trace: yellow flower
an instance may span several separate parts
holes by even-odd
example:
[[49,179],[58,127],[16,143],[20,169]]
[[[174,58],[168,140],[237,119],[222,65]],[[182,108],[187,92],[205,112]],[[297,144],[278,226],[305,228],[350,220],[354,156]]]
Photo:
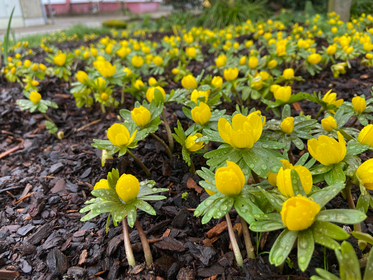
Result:
[[271,60],[269,61],[267,66],[270,68],[273,68],[277,66],[277,61],[275,60]]
[[123,174],[118,180],[116,186],[116,191],[118,195],[123,201],[127,203],[132,200],[136,198],[138,194],[140,189],[140,185],[138,180],[135,176],[128,174]]
[[31,82],[32,86],[34,86],[35,87],[39,85],[39,82],[35,80],[32,80]]
[[360,113],[364,112],[364,111],[366,108],[366,102],[364,98],[362,97],[357,96],[352,99],[352,101],[353,107],[356,112]]
[[47,70],[47,67],[43,64],[41,62],[40,66],[39,64],[40,70],[44,71],[43,72]]
[[16,67],[12,67],[11,69],[11,73],[14,74],[16,73]]
[[291,87],[289,86],[279,86],[275,92],[274,91],[274,96],[276,100],[280,100],[284,102],[286,102],[290,99],[291,95]]
[[99,189],[110,189],[109,184],[108,186],[108,181],[105,179],[101,179],[100,181],[95,184],[94,189],[94,190]]
[[262,133],[263,123],[260,115],[256,113],[250,115],[246,117],[241,114],[236,114],[232,119],[232,126],[225,118],[220,118],[218,122],[218,126],[219,134],[225,142],[229,144],[235,148],[252,148],[255,142],[258,141]]
[[191,114],[194,122],[198,124],[203,125],[209,121],[211,117],[211,110],[209,106],[203,102],[200,102],[198,106],[194,107],[191,111]]
[[281,122],[280,126],[283,132],[287,133],[289,134],[293,132],[294,128],[294,118],[292,117],[288,117],[286,118]]
[[334,44],[329,46],[328,47],[326,51],[327,54],[330,55],[334,55],[337,49],[335,45]]
[[39,68],[39,66],[37,64],[33,64],[32,69],[33,71],[37,71]]
[[239,195],[241,191],[245,184],[245,177],[240,167],[235,163],[227,160],[227,166],[225,167],[218,168],[215,175],[215,181],[216,187],[219,191],[221,193],[227,196],[234,196]]
[[262,80],[264,79],[259,79],[261,80],[251,82],[250,86],[252,86],[250,87],[256,90],[258,90],[262,89]]
[[137,68],[140,68],[144,63],[144,59],[140,56],[136,56],[136,55],[132,57],[131,64]]
[[179,69],[175,68],[174,68],[170,71],[175,75],[177,75],[179,73]]
[[257,67],[259,62],[257,58],[257,57],[252,56],[249,58],[248,65],[251,69],[253,69]]
[[338,30],[338,28],[334,26],[334,27],[331,28],[331,31],[332,33],[336,33]]
[[99,72],[104,78],[108,78],[112,77],[115,73],[116,71],[116,65],[113,65],[108,61],[97,60],[95,66],[96,68]]
[[186,49],[186,53],[188,57],[193,58],[197,57],[196,56],[196,48],[192,47],[187,47]]
[[321,124],[324,130],[325,130],[329,132],[333,131],[333,127],[337,128],[337,123],[333,116],[330,116],[321,120]]
[[204,190],[210,195],[208,196],[212,196],[212,195],[216,194],[216,193],[207,189]]
[[283,73],[283,77],[286,79],[292,79],[294,76],[294,70],[292,68],[288,68],[284,70]]
[[154,98],[155,89],[157,89],[161,92],[163,96],[163,100],[165,99],[166,95],[166,94],[163,88],[159,86],[155,87],[152,87],[148,88],[147,92],[146,93],[146,97],[149,102],[153,102],[152,101]]
[[[268,181],[272,186],[276,186],[277,184],[277,173],[273,173],[270,171],[268,171]],[[289,169],[293,167],[293,166],[289,161],[284,159],[280,159],[285,169]]]
[[289,230],[294,231],[301,231],[306,229],[310,227],[314,223],[316,215],[320,212],[321,208],[319,204],[315,202],[308,198],[298,195],[298,196],[290,198],[283,203],[281,212],[282,222]]
[[346,142],[344,138],[340,132],[337,131],[339,143],[333,138],[323,135],[319,136],[318,140],[314,139],[308,140],[308,149],[312,157],[314,158],[322,164],[326,166],[336,164],[342,161],[346,154]]
[[195,78],[194,79],[193,75],[188,75],[184,77],[183,78],[181,82],[182,86],[186,89],[191,89],[189,88],[196,89],[197,87],[197,82]]
[[311,189],[312,189],[313,181],[311,173],[306,167],[299,165],[292,166],[291,164],[290,168],[283,169],[283,167],[281,167],[277,175],[276,180],[276,184],[280,192],[285,196],[289,197],[293,197],[294,196],[294,192],[291,177],[291,170],[294,169],[297,173],[300,179],[302,187],[303,187],[304,191],[306,194],[310,193]]
[[[341,106],[343,104],[344,100],[342,99],[336,100],[336,93],[332,93],[331,91],[333,90],[329,90],[324,96],[322,100],[327,103],[330,104],[335,105],[337,107]],[[332,110],[330,111],[334,113],[334,110]]]
[[144,84],[141,79],[137,79],[139,80],[136,80],[133,86],[137,89],[140,90],[141,87],[144,87]]
[[189,135],[185,141],[185,146],[189,151],[194,152],[200,150],[204,145],[203,141],[197,142],[195,142],[197,139],[202,137],[203,136],[201,133],[197,133],[193,135]]
[[369,190],[373,190],[373,159],[369,159],[359,166],[359,167],[356,172],[356,175],[359,177],[363,184],[365,188]]
[[310,54],[307,59],[307,61],[311,64],[316,64],[320,62],[321,60],[321,55],[317,53],[313,53],[315,54]]
[[246,56],[244,56],[240,58],[239,63],[241,65],[245,65],[246,63]]
[[153,86],[152,87],[156,85],[157,83],[157,81],[154,77],[150,77],[148,80],[148,82],[149,86]]
[[55,61],[53,62],[59,66],[63,66],[65,64],[66,60],[66,54],[62,53],[58,54],[57,56],[55,56],[53,60]]
[[233,68],[229,68],[224,70],[224,78],[228,81],[232,81],[236,79],[238,75],[239,72],[237,67]]
[[219,55],[216,60],[215,62],[217,67],[219,68],[225,65],[226,63],[227,57],[223,54],[221,55]]
[[270,86],[270,90],[274,95],[277,91],[281,86],[276,84],[275,84],[274,84]]
[[109,96],[108,94],[104,92],[105,93],[101,93],[100,98],[104,101],[108,100]]
[[360,144],[368,145],[373,148],[373,124],[368,124],[370,125],[365,126],[360,132],[358,136],[358,142],[362,143]]
[[140,127],[143,127],[147,125],[149,122],[151,118],[151,114],[149,110],[146,108],[142,106],[135,108],[131,111],[132,120]]
[[218,76],[214,76],[211,82],[212,85],[216,88],[222,87],[220,86],[223,84],[223,80],[222,77]]
[[85,82],[89,80],[87,73],[86,73],[83,71],[78,71],[76,75],[77,80],[81,83],[84,84],[85,84]]
[[123,72],[125,72],[127,77],[130,75],[131,75],[132,72],[131,69],[130,69],[126,67],[126,68],[123,69]]
[[27,68],[29,68],[31,65],[31,61],[29,60],[25,60],[24,62],[24,66]]
[[204,102],[207,102],[209,95],[209,91],[201,91],[193,90],[192,94],[191,95],[191,99],[190,97],[191,101],[192,101],[197,104],[197,99],[201,97],[204,97]]
[[122,124],[115,123],[108,129],[107,136],[110,141],[114,146],[121,147],[126,147],[130,145],[133,141],[136,135],[137,131],[137,129],[130,137],[130,134],[127,128]]
[[42,97],[41,97],[40,93],[33,91],[32,93],[31,91],[29,98],[32,103],[37,104],[39,103]]
[[153,63],[158,66],[162,66],[163,62],[163,61],[162,57],[158,56],[155,56],[153,59]]

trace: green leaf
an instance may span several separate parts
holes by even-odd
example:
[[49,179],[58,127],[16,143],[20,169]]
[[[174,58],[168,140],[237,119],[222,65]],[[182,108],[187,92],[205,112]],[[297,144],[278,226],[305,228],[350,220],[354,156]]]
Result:
[[321,208],[323,207],[333,198],[343,189],[345,185],[342,183],[337,183],[337,184],[327,187],[324,188],[319,191],[316,192],[310,196],[315,202],[319,204]]
[[204,224],[208,223],[212,218],[213,217],[215,212],[220,210],[220,206],[226,201],[227,197],[224,196],[214,201],[204,215],[202,219],[201,223]]
[[365,214],[367,213],[369,207],[369,203],[371,198],[369,194],[361,194],[359,197],[356,207],[356,209],[360,211]]
[[335,165],[334,164],[333,168],[326,173],[324,175],[325,181],[326,181],[328,185],[333,185],[337,183],[344,183],[346,180],[346,176],[342,168],[340,163]]
[[10,39],[9,36],[9,31],[10,33],[12,19],[15,8],[15,5],[12,10],[11,14],[8,21],[8,24],[5,36],[4,37],[4,45],[3,56],[4,64],[6,64],[7,63],[8,53]]
[[366,266],[363,280],[369,280],[373,279],[373,250],[371,250],[369,254],[368,260]]
[[[268,149],[254,147],[252,150],[258,157],[262,158],[268,169],[270,171],[274,173],[277,173],[282,166],[282,164],[279,158],[283,159],[283,157],[279,152]],[[262,177],[265,178],[269,175],[267,173],[266,177]]]
[[334,167],[331,165],[329,166],[319,165],[314,167],[310,170],[310,171],[312,175],[315,175],[322,174],[326,173]]
[[270,263],[275,265],[278,266],[282,264],[286,259],[292,249],[292,247],[297,238],[299,232],[295,231],[290,231],[286,228],[278,237],[273,245],[269,255],[269,259]]
[[254,149],[245,149],[247,150],[242,150],[241,154],[244,161],[248,167],[252,170],[258,175],[263,178],[267,178],[268,174],[268,171],[266,163],[263,160],[260,155],[256,154],[253,150]]
[[137,208],[151,215],[156,215],[156,212],[152,206],[148,203],[142,200],[138,199],[136,199],[133,203]]
[[315,271],[322,277],[317,276],[313,276],[309,279],[314,280],[340,280],[340,278],[339,278],[333,274],[325,270],[320,268],[316,268]]
[[352,231],[351,233],[356,239],[365,241],[370,244],[373,245],[373,238],[370,234],[366,233],[363,233],[359,231]]
[[108,173],[107,178],[108,184],[111,190],[116,191],[116,185],[119,178],[119,172],[118,170],[113,168],[111,172]]
[[314,238],[315,242],[321,245],[334,250],[335,249],[339,249],[340,247],[339,243],[333,239],[328,236],[323,234],[319,232],[316,232],[313,228]]
[[309,153],[306,153],[302,155],[296,163],[295,165],[299,165],[303,166],[306,162],[309,157]]
[[282,120],[286,119],[287,117],[291,117],[291,109],[289,104],[285,104],[282,111]]
[[308,229],[306,230],[300,231],[298,235],[298,241],[297,245],[298,249],[297,256],[298,254],[298,264],[300,269],[304,272],[307,268],[312,257],[314,250],[314,240],[313,233],[312,229]]
[[364,145],[358,142],[353,141],[349,141],[347,145],[347,155],[357,155],[364,152],[370,148],[370,146],[368,145]]
[[250,228],[252,231],[257,232],[265,232],[277,230],[286,228],[286,227],[282,222],[268,221],[256,221],[252,223],[251,222]]
[[120,203],[121,202],[116,192],[117,191],[115,191],[111,189],[96,189],[94,190],[90,193],[96,197],[99,197],[108,201],[112,201]]
[[230,197],[227,197],[224,201],[214,212],[213,217],[214,219],[218,219],[222,217],[229,212],[232,208],[234,202],[234,198]]
[[140,197],[137,198],[145,201],[157,201],[161,200],[166,199],[166,197],[162,195],[149,195]]
[[324,210],[320,212],[319,213],[316,217],[317,222],[318,221],[322,221],[339,223],[344,224],[352,224],[359,223],[365,220],[366,219],[366,215],[360,211],[356,210],[348,209],[331,209],[329,210]]
[[315,233],[315,234],[320,233],[330,237],[337,240],[343,240],[348,239],[350,235],[341,228],[340,227],[329,222],[321,221],[317,221],[317,220],[313,223],[312,227]]
[[356,255],[354,250],[351,244],[345,241],[344,241],[341,246],[341,251],[335,249],[335,253],[337,257],[339,263],[340,273],[341,279],[348,279],[361,280],[361,275],[359,262]]
[[137,217],[137,211],[135,206],[133,205],[128,205],[129,209],[127,213],[127,220],[128,224],[132,229],[133,227]]
[[207,162],[208,165],[213,169],[215,169],[216,168],[227,160],[228,156],[234,149],[234,148],[230,146],[228,147],[224,147],[220,148],[221,146],[217,149],[204,154],[206,155],[203,156],[208,159]]
[[280,223],[282,223],[282,218],[280,213],[273,213],[265,214],[261,213],[261,214],[254,215],[254,218],[258,221],[272,221]]
[[247,195],[240,195],[236,197],[235,198],[234,206],[238,214],[239,215],[249,224],[250,224],[256,220],[253,217],[253,215],[260,214],[264,213],[247,197]]
[[291,172],[291,181],[294,193],[295,197],[296,196],[299,194],[303,196],[303,197],[307,197],[307,196],[303,188],[301,181],[297,172],[295,169],[292,169]]
[[283,201],[277,196],[272,194],[271,193],[266,191],[259,187],[257,188],[261,191],[271,204],[277,211],[277,212],[281,212],[282,206]]
[[286,144],[275,141],[264,140],[260,139],[254,145],[254,147],[257,147],[265,149],[282,149],[286,146],[284,145]]

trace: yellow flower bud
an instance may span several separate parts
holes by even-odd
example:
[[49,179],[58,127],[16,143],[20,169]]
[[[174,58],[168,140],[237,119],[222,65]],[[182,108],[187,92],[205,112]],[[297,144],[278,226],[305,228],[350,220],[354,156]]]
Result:
[[227,160],[227,166],[225,167],[218,168],[215,175],[215,183],[217,188],[219,192],[227,196],[235,196],[241,193],[241,191],[245,184],[245,177],[240,167],[235,163]]
[[194,107],[191,111],[191,114],[194,122],[198,124],[203,125],[209,121],[211,117],[211,110],[209,106],[203,102],[200,102],[198,106]]
[[163,96],[163,100],[165,99],[166,95],[166,94],[163,88],[159,86],[155,87],[152,87],[148,88],[148,89],[146,93],[146,97],[149,102],[153,102],[152,101],[154,98],[155,90],[157,89],[161,92]]
[[144,84],[141,79],[139,79],[135,81],[134,86],[136,89],[140,90],[141,87],[144,87]]
[[122,175],[121,175],[117,182],[116,187],[116,191],[118,195],[123,201],[127,203],[132,200],[136,198],[140,190],[140,185],[138,180],[135,176],[128,174],[124,174]]
[[44,64],[41,63],[39,66],[40,70],[44,72],[45,70],[46,72],[47,68]]
[[187,47],[186,49],[186,53],[188,57],[193,58],[195,58],[197,53],[196,52],[196,48],[192,47]]
[[241,65],[245,65],[246,63],[246,56],[244,56],[240,58],[239,63]]
[[294,118],[292,117],[288,117],[286,118],[281,122],[280,126],[282,130],[283,131],[288,134],[292,133],[294,129]]
[[150,77],[148,80],[148,82],[149,86],[153,87],[154,86],[157,84],[157,80],[153,77]]
[[197,139],[202,137],[203,136],[201,133],[197,133],[193,135],[189,135],[185,141],[185,146],[189,151],[194,152],[200,150],[204,145],[203,141],[197,142],[195,142]]
[[276,90],[275,88],[274,96],[276,100],[280,100],[284,102],[286,102],[290,99],[291,95],[291,87],[289,86],[279,86]]
[[32,69],[33,71],[37,71],[39,68],[39,66],[37,64],[33,64]]
[[34,104],[38,104],[40,101],[42,97],[41,96],[38,92],[32,91],[34,92],[31,92],[29,97],[30,101],[34,103]]
[[90,51],[92,55],[92,56],[96,57],[98,53],[98,50],[95,48],[91,48]]
[[101,77],[99,77],[95,82],[99,88],[102,88],[106,86],[106,80]]
[[298,195],[298,196],[290,198],[283,203],[281,212],[282,222],[289,230],[294,231],[301,231],[306,229],[310,227],[314,223],[316,215],[320,212],[321,208],[319,204],[315,202],[308,198]]
[[86,50],[83,54],[83,58],[86,59],[88,59],[90,57],[90,53],[87,51]]
[[294,70],[292,68],[288,68],[284,70],[283,73],[283,77],[286,79],[292,79],[294,76]]
[[179,73],[179,69],[175,68],[174,68],[170,71],[175,75],[177,75]]
[[140,68],[144,63],[144,59],[140,56],[136,56],[136,55],[132,57],[131,64],[137,68]]
[[292,166],[290,163],[290,167],[285,169],[281,167],[277,175],[276,180],[276,184],[280,192],[285,196],[289,197],[293,197],[294,195],[294,191],[291,178],[291,170],[293,170],[294,169],[297,173],[300,179],[301,183],[303,189],[306,194],[310,193],[311,190],[313,185],[313,181],[311,172],[305,167],[300,165],[298,165]]
[[140,127],[143,127],[147,125],[149,122],[151,118],[151,114],[149,110],[146,108],[142,106],[135,108],[131,111],[132,120]]
[[264,79],[260,79],[260,80],[252,82],[251,82],[250,86],[252,86],[250,87],[256,90],[258,90],[262,89],[262,80]]
[[209,91],[201,91],[193,90],[192,94],[191,95],[191,99],[190,97],[191,101],[192,101],[197,104],[197,99],[200,97],[204,97],[204,102],[207,102],[209,95]]
[[252,56],[249,58],[248,65],[251,69],[255,69],[258,65],[259,61],[258,61],[257,57]]
[[66,60],[66,54],[62,53],[58,54],[57,56],[55,56],[53,60],[55,61],[53,62],[59,66],[63,66],[65,64]]
[[186,89],[196,89],[197,87],[197,82],[195,78],[194,79],[193,75],[188,75],[184,77],[183,78],[181,82],[182,86]]
[[316,64],[320,62],[321,60],[321,55],[317,53],[313,53],[315,54],[310,54],[307,59],[307,61],[311,64]]
[[308,149],[312,157],[314,158],[322,164],[326,166],[331,165],[337,164],[343,160],[346,154],[346,142],[344,138],[340,132],[337,131],[339,143],[333,138],[324,135],[320,135],[318,139],[312,139],[308,140]]
[[286,46],[281,44],[279,45],[277,45],[276,51],[277,55],[281,57],[282,56],[286,55],[287,54],[286,50]]
[[96,68],[99,72],[104,78],[109,78],[113,76],[116,72],[116,65],[112,65],[109,61],[105,61],[97,60],[95,66]]
[[127,128],[122,124],[115,123],[108,129],[107,136],[110,141],[114,146],[121,147],[126,147],[130,145],[133,141],[136,135],[137,131],[137,129],[130,137],[130,134]]
[[226,63],[227,57],[223,54],[221,55],[219,55],[216,60],[215,62],[217,67],[219,68],[225,65]]
[[329,116],[329,117],[322,119],[321,122],[323,129],[329,132],[333,131],[333,127],[337,128],[337,123],[333,116]]
[[81,83],[84,84],[88,81],[89,81],[89,79],[87,73],[86,73],[83,71],[78,71],[76,75],[77,80]]
[[126,68],[123,69],[123,72],[125,72],[127,77],[130,75],[131,75],[132,72],[131,69],[130,69],[126,67]]
[[358,142],[362,143],[360,144],[369,145],[372,149],[373,147],[373,124],[368,124],[370,125],[365,126],[360,132],[358,136]]
[[348,54],[351,54],[353,51],[354,47],[353,46],[349,46],[351,47],[346,48],[345,52]]
[[[277,184],[277,173],[273,173],[270,171],[268,171],[268,181],[272,186],[276,186]],[[289,161],[284,159],[280,159],[285,169],[289,169],[293,168],[293,166]]]
[[32,80],[31,82],[32,86],[34,86],[35,87],[39,85],[39,82],[35,80]]
[[153,63],[158,66],[162,66],[163,62],[163,61],[162,57],[158,56],[155,56],[153,59]]
[[238,76],[239,72],[237,67],[233,68],[229,68],[224,70],[224,77],[227,81],[231,81],[235,80]]
[[107,93],[103,92],[105,93],[101,93],[100,98],[105,101],[108,100],[109,97]]
[[216,193],[207,189],[204,190],[210,195],[208,196],[212,196],[212,195],[216,194]]
[[367,59],[372,59],[373,58],[373,54],[369,53],[367,53],[366,56]]
[[363,184],[365,188],[369,190],[373,190],[373,159],[369,159],[359,166],[356,172],[356,175],[359,177]]
[[217,76],[213,77],[213,78],[211,82],[212,86],[215,86],[213,87],[218,88],[222,86],[223,82],[223,81],[222,77],[218,76]]
[[31,65],[31,61],[29,60],[25,60],[24,62],[24,66],[27,68],[29,68]]
[[271,60],[269,61],[267,66],[272,69],[273,68],[277,66],[277,61],[275,60]]
[[364,98],[362,97],[357,96],[353,98],[352,97],[352,102],[354,110],[358,113],[360,114],[361,113],[366,109],[366,102]]
[[341,106],[343,104],[344,100],[342,99],[336,100],[336,93],[332,93],[331,91],[333,90],[329,90],[324,96],[322,100],[327,103],[335,105],[337,107]]
[[94,190],[99,189],[110,189],[109,184],[108,186],[108,181],[105,179],[101,179],[100,181],[95,184],[94,189]]
[[11,69],[11,73],[14,74],[16,73],[16,67],[12,67]]
[[334,55],[337,49],[335,45],[334,44],[329,46],[328,47],[326,51],[327,54],[330,55]]
[[335,34],[338,30],[338,28],[334,26],[334,27],[331,28],[331,32]]

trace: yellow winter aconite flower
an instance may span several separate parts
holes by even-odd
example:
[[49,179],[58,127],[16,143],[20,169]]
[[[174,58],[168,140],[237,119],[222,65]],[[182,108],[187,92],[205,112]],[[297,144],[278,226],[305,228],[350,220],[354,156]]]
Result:
[[153,86],[152,87],[156,85],[157,83],[157,81],[154,77],[150,77],[148,80],[148,82],[149,86]]
[[[292,91],[290,86],[282,86],[274,85],[272,86],[277,86],[277,89],[274,89],[274,96],[276,100],[280,100],[284,102],[286,102],[290,99]],[[272,88],[271,89],[272,91]]]
[[357,96],[353,98],[352,97],[352,102],[354,110],[359,113],[365,112],[364,111],[366,108],[366,102],[364,98],[362,97]]
[[337,49],[337,48],[334,44],[329,46],[328,47],[326,51],[327,54],[330,55],[334,55]]
[[192,94],[191,95],[191,99],[190,97],[191,101],[192,101],[197,104],[197,99],[201,97],[204,97],[204,102],[207,102],[209,95],[209,91],[201,91],[193,90]]
[[131,111],[132,120],[140,127],[146,126],[149,122],[151,118],[151,114],[149,110],[146,108],[142,106],[135,108]]
[[188,57],[193,58],[195,58],[197,53],[196,52],[196,48],[192,47],[187,47],[186,49],[186,53]]
[[258,65],[259,61],[258,61],[257,57],[252,56],[249,58],[248,65],[251,69],[255,69]]
[[212,85],[216,88],[221,87],[223,83],[223,81],[222,77],[218,76],[214,76],[211,82]]
[[221,193],[227,196],[234,196],[239,195],[241,191],[245,184],[245,177],[240,167],[235,163],[227,160],[227,166],[218,168],[215,174],[215,181],[216,187],[219,191]]
[[32,86],[34,86],[35,87],[39,85],[39,82],[35,80],[32,80],[31,82]]
[[162,57],[158,56],[155,56],[153,59],[153,63],[158,66],[162,66],[163,62],[163,61]]
[[45,71],[47,70],[47,67],[43,64],[41,62],[39,66],[40,70]]
[[370,125],[365,126],[360,132],[358,136],[358,142],[362,143],[360,144],[368,145],[373,148],[373,124],[368,124]]
[[126,67],[126,68],[123,69],[123,72],[125,72],[127,77],[130,75],[131,75],[132,72],[131,69],[130,69]]
[[290,198],[283,203],[281,213],[282,222],[289,230],[294,231],[299,231],[304,230],[310,227],[314,223],[316,215],[320,212],[321,208],[319,204],[306,197],[300,195]]
[[157,89],[161,92],[163,96],[163,100],[165,99],[166,95],[166,94],[163,88],[159,86],[155,87],[152,87],[148,88],[148,89],[146,93],[146,97],[149,102],[153,102],[152,101],[154,98],[155,90]]
[[227,57],[223,54],[221,55],[219,55],[216,60],[215,62],[217,67],[219,68],[225,65],[226,63]]
[[39,66],[37,64],[33,64],[32,69],[33,71],[37,71],[39,68]]
[[220,118],[218,122],[218,126],[219,134],[225,142],[229,144],[235,148],[252,148],[255,142],[258,141],[262,133],[263,125],[262,119],[260,115],[255,112],[255,114],[251,114],[247,117],[241,114],[236,114],[232,119],[232,126],[225,118]]
[[244,56],[240,58],[239,63],[241,65],[245,65],[246,63],[246,56]]
[[294,70],[292,68],[288,68],[284,70],[283,73],[283,77],[286,79],[292,79],[294,76]]
[[291,164],[289,168],[282,169],[284,168],[282,167],[281,167],[277,175],[276,180],[276,184],[280,192],[285,196],[289,197],[293,197],[294,196],[294,192],[291,177],[291,170],[295,170],[300,178],[301,184],[306,194],[310,193],[311,189],[312,189],[313,181],[311,173],[306,167],[299,165],[292,166]]
[[195,78],[194,79],[193,75],[188,75],[184,77],[183,78],[181,82],[182,86],[186,89],[191,89],[189,88],[196,89],[197,87],[197,82]]
[[134,67],[139,68],[144,64],[144,59],[140,56],[136,56],[136,55],[132,57],[131,63]]
[[25,60],[24,62],[24,66],[27,68],[29,68],[31,65],[31,61],[29,60]]
[[105,61],[99,60],[97,62],[96,60],[95,66],[96,68],[99,72],[104,78],[109,78],[113,76],[115,74],[116,70],[116,65],[112,65],[109,61],[103,60]]
[[133,141],[136,135],[137,131],[136,129],[132,136],[131,136],[127,128],[122,124],[115,123],[108,129],[107,136],[110,141],[114,146],[121,147],[126,147],[130,145]]
[[[268,171],[268,181],[272,186],[276,186],[277,184],[277,173],[273,173],[270,171]],[[293,166],[289,161],[284,159],[280,159],[280,160],[285,168],[285,169],[289,169],[293,167]]]
[[334,117],[332,116],[330,116],[321,120],[321,124],[324,130],[325,130],[329,132],[333,131],[333,127],[337,128],[337,123]]
[[38,104],[40,101],[42,97],[41,97],[40,93],[34,91],[32,92],[31,92],[29,97],[30,101],[34,103],[34,104]]
[[100,181],[95,184],[94,189],[94,190],[99,189],[110,189],[109,184],[108,186],[108,181],[105,179],[101,179]]
[[138,180],[135,176],[128,174],[125,174],[121,175],[117,182],[116,187],[116,191],[118,195],[123,201],[127,203],[132,200],[136,198],[138,194],[140,189],[140,185]]
[[316,64],[320,62],[322,57],[321,56],[320,54],[316,53],[312,54],[310,54],[307,59],[307,61],[311,64]]
[[[336,93],[330,92],[333,90],[329,90],[324,96],[322,100],[327,103],[330,104],[335,105],[337,107],[341,106],[343,104],[344,100],[342,99],[336,100],[336,96],[337,97]],[[334,110],[331,110],[332,113],[335,113]]]
[[326,166],[336,164],[342,161],[346,154],[346,142],[343,136],[340,132],[337,131],[339,143],[333,138],[323,135],[319,136],[318,140],[314,139],[308,140],[308,149],[312,157],[314,158],[322,164]]
[[174,68],[170,71],[175,75],[177,75],[179,73],[179,69],[175,68]]
[[289,117],[285,118],[281,123],[280,126],[282,130],[282,131],[289,134],[293,132],[294,128],[294,117]]
[[198,124],[202,125],[206,123],[210,120],[211,116],[211,110],[209,106],[205,103],[204,102],[200,102],[198,106],[194,107],[191,111],[191,114],[194,122]]
[[202,137],[203,136],[201,133],[197,133],[193,135],[189,135],[185,141],[185,146],[189,151],[194,152],[200,150],[204,145],[203,141],[197,142],[195,142],[197,139]]
[[277,66],[277,61],[275,60],[271,60],[269,61],[267,66],[270,68],[273,68]]
[[66,60],[66,54],[62,53],[61,53],[57,55],[53,58],[55,64],[57,64],[59,66],[63,66],[65,64]]
[[141,79],[137,79],[139,80],[136,80],[133,86],[137,89],[140,90],[141,87],[144,87],[144,84]]
[[369,159],[359,166],[359,167],[356,172],[356,175],[359,177],[363,184],[365,188],[369,190],[373,190],[373,159]]
[[228,81],[232,81],[236,79],[238,75],[239,72],[237,67],[233,68],[229,68],[224,70],[224,78]]
[[16,73],[16,67],[12,67],[11,69],[11,73],[14,74]]
[[87,73],[86,73],[83,71],[78,71],[76,75],[77,80],[81,83],[83,84],[87,81],[89,80]]

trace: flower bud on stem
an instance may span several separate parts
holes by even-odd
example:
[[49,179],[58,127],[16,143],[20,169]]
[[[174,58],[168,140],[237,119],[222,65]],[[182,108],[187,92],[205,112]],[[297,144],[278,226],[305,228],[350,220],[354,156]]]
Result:
[[230,217],[228,212],[225,216],[227,222],[228,230],[229,235],[233,250],[237,264],[242,268],[243,268],[243,260],[242,255],[238,246],[233,229]]
[[122,226],[124,241],[125,249],[127,260],[129,265],[133,267],[135,266],[135,260],[132,249],[131,245],[130,240],[127,223],[127,221],[125,217],[122,222]]
[[127,153],[138,163],[145,172],[148,177],[150,176],[150,172],[146,166],[132,153],[129,149],[127,149]]
[[138,232],[141,242],[143,249],[146,262],[147,266],[150,266],[152,263],[153,265],[153,260],[150,248],[149,243],[145,234],[138,220],[136,220],[135,225],[136,228]]
[[169,142],[169,147],[171,152],[173,152],[174,148],[174,143],[172,134],[169,124],[165,115],[165,108],[162,112],[162,116],[167,133],[168,138]]

